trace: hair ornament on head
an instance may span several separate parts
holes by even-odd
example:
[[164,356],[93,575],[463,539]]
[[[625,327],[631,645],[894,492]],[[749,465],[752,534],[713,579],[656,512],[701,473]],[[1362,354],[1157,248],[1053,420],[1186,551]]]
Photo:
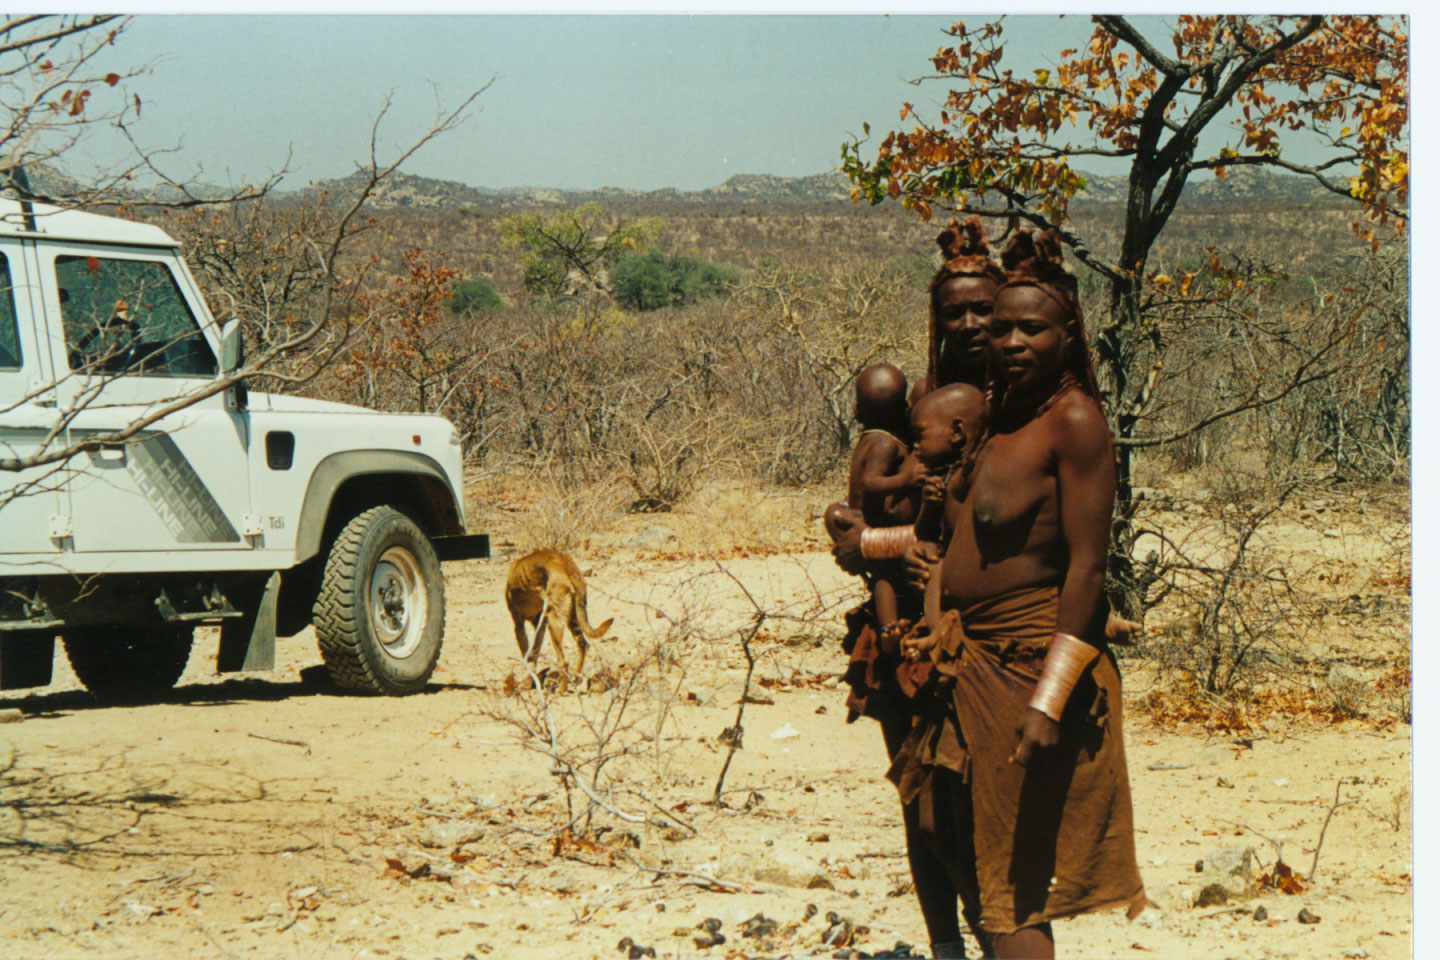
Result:
[[1031,230],[1016,230],[1000,256],[1006,277],[1001,286],[1029,285],[1039,287],[1053,298],[1068,312],[1079,314],[1077,278],[1065,267],[1062,247],[1056,229],[1050,228],[1037,235]]
[[1006,281],[1005,273],[993,259],[984,226],[979,216],[972,215],[963,222],[953,216],[936,239],[944,260],[929,284],[930,299],[929,338],[927,377],[932,389],[938,387],[939,337],[934,301],[936,293],[943,284],[954,278],[971,276],[989,279],[998,287]]
[[1043,292],[1061,307],[1067,317],[1065,321],[1074,344],[1067,370],[1091,397],[1099,399],[1099,392],[1088,347],[1086,343],[1076,277],[1066,267],[1058,232],[1052,227],[1038,234],[1028,229],[1015,230],[1001,255],[1006,277],[1000,288],[1031,286]]
[[998,283],[1004,283],[1005,273],[990,257],[991,252],[985,229],[979,216],[973,215],[962,222],[953,216],[935,240],[945,259],[932,281],[931,286],[932,291],[951,278],[959,276],[985,276]]

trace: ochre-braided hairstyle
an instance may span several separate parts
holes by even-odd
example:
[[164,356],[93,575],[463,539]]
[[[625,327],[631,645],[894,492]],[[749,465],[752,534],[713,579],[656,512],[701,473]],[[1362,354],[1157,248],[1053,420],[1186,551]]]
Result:
[[928,376],[931,389],[938,388],[939,333],[935,307],[935,297],[940,287],[953,278],[969,276],[984,277],[1002,286],[1006,280],[1005,272],[990,258],[990,249],[984,227],[978,216],[970,216],[963,223],[953,216],[935,240],[945,259],[929,285],[930,302],[929,321]]
[[1071,341],[1066,356],[1065,371],[1071,374],[1080,387],[1099,403],[1100,396],[1086,339],[1076,277],[1065,268],[1062,248],[1056,231],[1052,228],[1037,235],[1031,230],[1018,230],[1012,236],[1001,255],[1006,277],[1000,287],[1033,286],[1052,298],[1064,310],[1066,329]]

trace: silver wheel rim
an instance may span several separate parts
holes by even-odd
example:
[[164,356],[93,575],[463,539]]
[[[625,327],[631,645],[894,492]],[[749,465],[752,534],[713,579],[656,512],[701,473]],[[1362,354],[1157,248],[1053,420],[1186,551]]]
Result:
[[428,597],[418,562],[413,553],[403,547],[391,546],[379,557],[371,574],[368,591],[368,614],[373,633],[388,655],[397,659],[405,659],[420,647],[428,617]]

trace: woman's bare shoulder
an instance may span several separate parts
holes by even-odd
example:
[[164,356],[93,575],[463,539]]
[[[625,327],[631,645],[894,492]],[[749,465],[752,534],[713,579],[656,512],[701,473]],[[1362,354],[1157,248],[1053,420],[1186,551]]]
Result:
[[1046,419],[1053,429],[1057,451],[1063,455],[1067,453],[1082,455],[1101,449],[1108,449],[1112,444],[1112,436],[1109,424],[1097,401],[1081,390],[1072,389],[1056,403],[1054,407],[1046,413]]

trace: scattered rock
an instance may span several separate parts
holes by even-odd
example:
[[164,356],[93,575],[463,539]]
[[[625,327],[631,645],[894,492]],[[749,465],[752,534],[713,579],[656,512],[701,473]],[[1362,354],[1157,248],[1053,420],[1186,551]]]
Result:
[[1164,923],[1164,915],[1161,909],[1156,906],[1152,903],[1144,908],[1141,913],[1136,916],[1134,922],[1144,928],[1151,929]]
[[657,524],[651,524],[637,534],[625,541],[623,546],[632,549],[655,549],[668,542],[676,539],[674,532],[665,526]]
[[830,841],[830,835],[826,832],[817,831],[806,835],[807,842],[815,843],[826,842]]
[[1336,539],[1341,538],[1341,533],[1339,529],[1335,528],[1327,528],[1322,532],[1323,538]]
[[471,803],[476,807],[478,811],[487,811],[499,808],[502,804],[495,794],[491,793],[485,794],[473,795],[468,798]]
[[1257,906],[1252,918],[1257,922],[1268,920],[1268,912],[1264,904]]
[[24,721],[24,714],[20,709],[14,708],[8,708],[4,709],[0,709],[0,723],[12,723]]
[[433,824],[421,831],[418,840],[421,845],[430,848],[452,848],[481,838],[484,834],[483,828],[478,825],[460,821],[446,821],[441,823]]
[[1234,784],[1224,777],[1219,777],[1217,780],[1216,786],[1221,788],[1232,789],[1234,788]]
[[1235,753],[1233,749],[1227,746],[1215,745],[1202,749],[1198,756],[1202,763],[1213,764],[1228,762],[1234,759]]
[[575,892],[580,889],[580,883],[570,871],[562,867],[554,866],[541,871],[527,882],[544,889],[557,893],[566,894]]
[[1230,898],[1230,893],[1224,885],[1218,882],[1208,884],[1201,890],[1195,901],[1195,908],[1201,908],[1226,904]]
[[799,737],[799,732],[790,724],[788,723],[772,732],[770,736],[771,740],[785,740]]
[[1212,885],[1219,885],[1229,898],[1246,899],[1254,895],[1254,871],[1255,865],[1253,851],[1248,845],[1234,845],[1215,849],[1203,857],[1201,872],[1209,876]]
[[1320,917],[1303,907],[1297,916],[1297,920],[1303,924],[1316,924],[1320,922]]
[[1331,663],[1326,680],[1327,685],[1339,704],[1347,709],[1354,710],[1362,703],[1368,690],[1368,685],[1363,675],[1355,668],[1346,663]]
[[802,889],[834,889],[834,885],[818,861],[797,853],[769,849],[758,856],[748,853],[734,855],[721,861],[715,872],[715,876],[720,879],[750,879],[755,881]]
[[1147,909],[1152,908],[1164,911],[1173,911],[1182,905],[1183,899],[1174,887],[1168,884],[1155,884],[1147,883],[1145,887],[1146,896],[1149,902]]
[[765,917],[762,913],[758,913],[741,924],[741,937],[760,938],[772,936],[778,930],[779,926],[775,920]]
[[1342,951],[1342,957],[1352,960],[1362,960],[1369,957],[1368,952],[1362,948],[1349,948]]
[[696,705],[704,705],[710,702],[714,695],[713,691],[708,688],[695,686],[691,686],[687,692],[687,699],[692,703]]

